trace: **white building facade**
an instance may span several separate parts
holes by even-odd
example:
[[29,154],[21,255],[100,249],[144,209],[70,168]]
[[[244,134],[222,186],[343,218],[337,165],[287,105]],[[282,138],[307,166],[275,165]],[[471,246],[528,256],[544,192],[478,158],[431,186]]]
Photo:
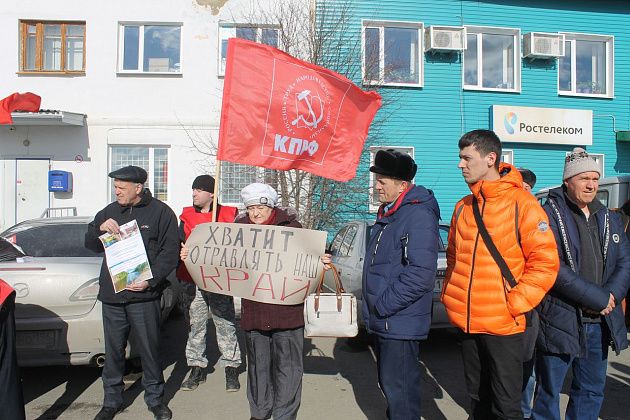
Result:
[[[0,62],[0,99],[16,92],[33,92],[42,97],[41,109],[54,111],[34,114],[14,113],[14,125],[0,125],[0,231],[20,221],[41,216],[48,208],[75,208],[78,215],[92,215],[113,200],[109,171],[131,164],[144,167],[149,173],[148,186],[155,196],[169,204],[177,214],[191,202],[191,182],[201,173],[215,174],[214,155],[218,134],[223,82],[222,75],[226,41],[232,35],[278,45],[279,27],[261,17],[261,7],[271,7],[272,1],[204,1],[172,2],[161,0],[112,1],[106,7],[99,3],[77,1],[49,2],[30,0],[7,0],[0,7],[0,31],[4,40],[0,48],[3,58]],[[222,180],[222,199],[224,203],[237,203],[239,188],[256,179],[256,173],[224,164]],[[71,192],[49,191],[48,175],[50,170],[70,172],[72,180]]]

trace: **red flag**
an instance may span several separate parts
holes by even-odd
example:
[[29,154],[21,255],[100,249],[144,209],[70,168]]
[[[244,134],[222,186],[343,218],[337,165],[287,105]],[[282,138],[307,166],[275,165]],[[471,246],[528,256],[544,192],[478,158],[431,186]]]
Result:
[[41,97],[35,94],[29,92],[23,94],[15,93],[7,97],[0,101],[0,124],[12,124],[13,122],[11,115],[11,112],[18,110],[31,112],[35,112],[39,111],[41,102]]
[[339,181],[347,181],[354,178],[369,126],[381,104],[381,96],[375,92],[364,92],[347,78],[332,71],[300,60],[272,47],[233,37],[228,42],[228,49],[217,159],[281,170],[298,169]]

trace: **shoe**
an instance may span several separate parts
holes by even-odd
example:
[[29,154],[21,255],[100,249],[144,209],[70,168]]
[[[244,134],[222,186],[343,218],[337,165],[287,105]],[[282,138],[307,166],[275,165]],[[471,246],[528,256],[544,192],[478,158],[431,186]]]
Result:
[[199,384],[206,382],[206,378],[202,368],[195,366],[191,370],[188,379],[184,381],[181,385],[180,390],[186,390],[191,391],[197,388]]
[[112,420],[118,411],[118,409],[111,407],[105,407],[105,406],[101,408],[101,409],[97,414],[94,419],[95,420]]
[[149,409],[154,415],[155,420],[168,420],[172,419],[172,412],[166,405],[162,404],[157,405],[149,408]]
[[240,381],[239,383],[237,368],[229,366],[225,368],[226,380],[226,392],[237,392],[240,388]]

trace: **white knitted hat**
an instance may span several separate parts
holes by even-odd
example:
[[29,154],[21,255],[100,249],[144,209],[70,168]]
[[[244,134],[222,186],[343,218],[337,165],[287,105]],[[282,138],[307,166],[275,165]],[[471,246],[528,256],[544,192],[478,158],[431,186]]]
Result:
[[273,208],[276,206],[278,199],[278,194],[271,186],[261,183],[252,183],[242,189],[241,196],[245,207],[256,205],[264,205]]
[[596,172],[601,176],[599,165],[597,163],[583,148],[575,147],[571,153],[566,156],[563,174],[563,180],[565,180],[581,173],[588,172]]

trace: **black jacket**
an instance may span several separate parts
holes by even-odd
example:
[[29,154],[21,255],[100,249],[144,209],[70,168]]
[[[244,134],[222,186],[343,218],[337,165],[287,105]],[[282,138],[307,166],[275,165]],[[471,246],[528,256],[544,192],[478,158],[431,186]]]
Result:
[[[614,296],[617,304],[613,312],[602,318],[610,332],[611,344],[616,353],[628,347],[627,333],[620,301],[625,297],[630,277],[630,244],[625,236],[619,215],[603,207],[592,215],[598,224],[605,262],[602,286],[580,277],[579,270],[581,261],[580,238],[578,230],[565,196],[564,187],[550,190],[547,203],[543,207],[549,216],[550,226],[555,235],[561,264],[554,286],[538,307],[541,322],[538,343],[539,348],[546,352],[579,356],[584,354],[586,341],[582,321],[582,308],[588,308],[598,313],[607,306],[610,293]],[[560,219],[563,223],[569,249],[565,249]],[[557,214],[551,203],[557,207]],[[573,260],[574,268],[570,267]]]
[[85,239],[85,246],[93,251],[102,252],[104,247],[98,237],[104,233],[99,228],[102,223],[111,218],[121,225],[136,219],[139,226],[153,276],[149,281],[149,287],[141,292],[136,292],[125,290],[115,294],[112,281],[104,259],[101,269],[99,280],[100,287],[98,296],[99,300],[105,303],[121,304],[159,299],[167,276],[176,268],[179,257],[179,239],[177,219],[173,211],[165,204],[157,199],[153,198],[149,190],[145,190],[141,200],[136,206],[121,206],[117,202],[113,202],[97,213],[93,221],[89,224]]

